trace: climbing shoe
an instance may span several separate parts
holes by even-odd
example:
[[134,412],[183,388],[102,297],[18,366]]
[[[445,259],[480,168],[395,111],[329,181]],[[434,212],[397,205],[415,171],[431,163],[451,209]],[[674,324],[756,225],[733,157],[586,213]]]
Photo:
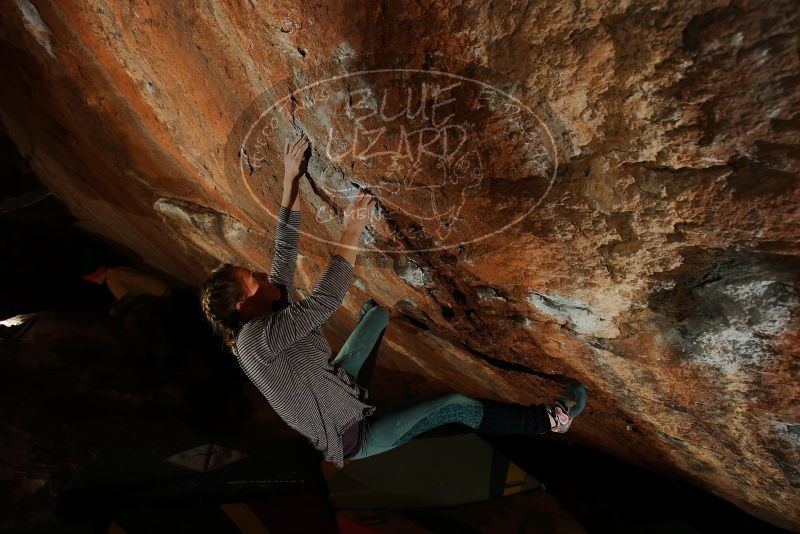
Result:
[[378,306],[377,302],[370,298],[361,306],[359,318],[359,323],[368,311],[374,307]]
[[579,415],[586,406],[587,399],[587,395],[585,387],[582,383],[573,381],[568,385],[563,394],[559,396],[551,403],[545,404],[545,408],[548,414],[555,421],[555,425],[551,429],[552,432],[561,433],[567,432],[571,425],[573,419]]

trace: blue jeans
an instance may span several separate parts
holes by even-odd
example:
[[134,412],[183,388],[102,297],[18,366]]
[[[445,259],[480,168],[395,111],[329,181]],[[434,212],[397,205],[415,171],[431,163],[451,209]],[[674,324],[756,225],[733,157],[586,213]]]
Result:
[[[389,414],[368,417],[365,421],[365,434],[360,449],[351,459],[359,459],[385,452],[401,445],[418,435],[438,426],[450,423],[460,423],[475,429],[479,426],[483,417],[483,402],[458,393],[452,393],[429,400],[417,403]],[[367,387],[378,351],[379,345],[388,322],[388,314],[384,308],[376,306],[366,312],[339,352],[334,362],[339,365],[363,387]]]

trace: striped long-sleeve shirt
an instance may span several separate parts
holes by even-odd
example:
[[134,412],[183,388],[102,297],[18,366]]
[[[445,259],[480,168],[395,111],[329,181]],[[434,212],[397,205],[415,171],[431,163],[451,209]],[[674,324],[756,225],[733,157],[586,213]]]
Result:
[[343,451],[342,436],[348,427],[373,413],[376,407],[362,402],[367,393],[341,367],[330,364],[332,353],[321,327],[342,303],[353,277],[353,266],[340,255],[334,255],[309,296],[299,301],[293,297],[301,212],[281,206],[276,230],[275,253],[269,277],[270,281],[284,286],[290,303],[285,309],[249,320],[241,328],[237,337],[238,360],[245,373],[258,388],[276,412],[289,426],[308,438],[327,460],[339,467],[343,467]]

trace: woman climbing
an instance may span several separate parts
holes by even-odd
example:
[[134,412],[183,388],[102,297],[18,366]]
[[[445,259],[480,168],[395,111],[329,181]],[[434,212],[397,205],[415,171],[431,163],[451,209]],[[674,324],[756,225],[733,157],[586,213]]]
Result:
[[374,415],[376,407],[369,402],[369,381],[380,343],[388,323],[387,311],[370,299],[362,307],[358,323],[332,363],[331,349],[320,328],[342,303],[352,279],[359,238],[368,221],[374,199],[361,190],[344,216],[344,227],[340,241],[325,270],[309,295],[301,300],[294,299],[294,283],[301,212],[299,208],[298,185],[305,168],[305,154],[310,142],[302,135],[284,143],[284,190],[276,229],[274,259],[268,275],[230,264],[219,265],[209,276],[200,290],[203,309],[208,319],[236,356],[244,372],[259,389],[279,416],[291,427],[307,438],[325,459],[340,467],[348,460],[360,459],[387,451],[434,427],[450,423],[461,423],[482,434],[527,434],[566,431],[587,402],[584,385],[574,382],[552,403],[528,406],[477,399],[454,393],[411,405],[394,413]]

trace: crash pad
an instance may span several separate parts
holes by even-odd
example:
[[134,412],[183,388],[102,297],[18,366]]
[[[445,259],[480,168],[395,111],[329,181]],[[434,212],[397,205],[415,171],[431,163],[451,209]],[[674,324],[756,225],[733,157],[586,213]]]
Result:
[[339,470],[323,463],[323,469],[330,494],[331,504],[337,509],[394,509],[431,506],[449,506],[479,501],[510,494],[542,488],[540,483],[475,433],[459,433],[451,435],[414,439],[401,446],[384,453],[350,462]]

